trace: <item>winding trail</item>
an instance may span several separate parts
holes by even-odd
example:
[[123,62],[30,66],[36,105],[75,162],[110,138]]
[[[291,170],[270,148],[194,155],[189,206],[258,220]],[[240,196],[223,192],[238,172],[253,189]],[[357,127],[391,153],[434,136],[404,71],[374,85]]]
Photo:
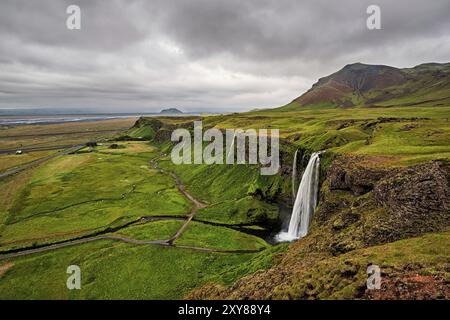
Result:
[[160,240],[140,240],[128,238],[120,235],[100,235],[88,236],[77,239],[64,241],[57,243],[42,246],[42,247],[30,249],[31,248],[18,249],[13,252],[4,254],[0,254],[0,261],[19,257],[58,249],[92,242],[102,240],[114,240],[137,245],[154,245],[168,247],[185,249],[204,252],[217,253],[231,253],[235,254],[256,253],[263,251],[264,247],[257,249],[237,249],[233,250],[209,248],[175,244],[175,241],[181,236],[195,216],[199,209],[207,207],[207,205],[198,200],[187,191],[179,178],[175,173],[166,171],[158,166],[156,160],[151,160],[152,167],[162,173],[168,174],[174,178],[178,190],[193,204],[192,208],[187,217],[173,216],[149,216],[143,217],[120,228],[112,231],[108,230],[102,231],[106,233],[115,232],[120,229],[142,221],[171,220],[181,220],[185,221],[183,224],[171,238]]
[[[194,198],[190,193],[186,191],[185,187],[182,183],[178,176],[172,172],[168,172],[174,179],[178,189],[193,205],[193,206],[185,222],[175,234],[168,240],[168,244],[173,245],[176,240],[180,237],[194,217],[199,209],[207,207],[207,205]],[[162,173],[166,173],[164,169],[160,169],[156,161],[152,160],[151,162],[154,169],[155,169]]]

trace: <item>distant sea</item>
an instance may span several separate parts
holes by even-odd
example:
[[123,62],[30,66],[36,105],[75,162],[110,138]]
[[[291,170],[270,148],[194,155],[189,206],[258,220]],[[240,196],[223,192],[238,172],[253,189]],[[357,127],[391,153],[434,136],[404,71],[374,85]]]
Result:
[[[79,122],[94,121],[114,119],[118,119],[131,118],[143,116],[151,117],[160,116],[173,116],[169,114],[162,114],[156,113],[154,114],[109,114],[87,115],[67,115],[45,116],[4,116],[0,115],[0,126],[20,125],[41,124],[50,124],[70,122]],[[189,116],[194,114],[176,114],[175,116]]]
[[60,116],[38,117],[33,116],[19,117],[10,117],[12,116],[4,117],[0,117],[0,125],[6,126],[9,125],[38,124],[49,124],[69,122],[95,121],[113,119],[125,118],[136,117],[131,115],[123,116],[91,116],[69,115],[67,116]]

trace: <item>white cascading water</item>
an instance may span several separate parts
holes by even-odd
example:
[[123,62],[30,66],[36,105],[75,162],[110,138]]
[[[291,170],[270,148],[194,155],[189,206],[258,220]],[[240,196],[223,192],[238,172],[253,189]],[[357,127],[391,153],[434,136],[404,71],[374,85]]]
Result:
[[318,183],[319,181],[320,151],[312,154],[302,177],[293,208],[288,231],[279,233],[275,238],[279,241],[292,241],[306,236],[311,218],[317,203]]
[[292,193],[293,199],[295,199],[296,193],[296,185],[297,167],[297,159],[298,149],[297,149],[294,155],[293,165],[292,178]]

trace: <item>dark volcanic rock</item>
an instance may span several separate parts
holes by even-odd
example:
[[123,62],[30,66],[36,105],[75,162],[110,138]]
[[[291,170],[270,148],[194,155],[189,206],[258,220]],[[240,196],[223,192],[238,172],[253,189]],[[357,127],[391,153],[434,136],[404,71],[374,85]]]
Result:
[[374,188],[374,198],[377,205],[387,208],[390,214],[389,219],[393,229],[399,229],[412,235],[442,229],[449,225],[450,219],[450,170],[449,166],[439,162],[433,162],[404,169],[397,174],[381,181]]
[[320,198],[320,205],[314,216],[313,224],[324,230],[330,230],[334,233],[330,239],[323,237],[320,241],[324,242],[324,250],[327,242],[331,243],[330,247],[332,254],[340,254],[354,247],[375,245],[424,234],[424,233],[441,231],[450,225],[450,189],[449,185],[450,175],[449,165],[439,162],[431,162],[407,168],[389,168],[367,167],[356,162],[354,157],[341,157],[333,162],[327,175],[328,188],[323,189]]
[[328,176],[330,183],[330,190],[351,190],[354,195],[362,195],[372,190],[376,182],[377,182],[391,172],[389,170],[382,168],[370,168],[359,166],[354,158],[340,158],[331,165],[329,169]]
[[162,128],[156,132],[154,139],[155,142],[159,143],[163,143],[171,140],[171,138],[172,130],[168,128]]

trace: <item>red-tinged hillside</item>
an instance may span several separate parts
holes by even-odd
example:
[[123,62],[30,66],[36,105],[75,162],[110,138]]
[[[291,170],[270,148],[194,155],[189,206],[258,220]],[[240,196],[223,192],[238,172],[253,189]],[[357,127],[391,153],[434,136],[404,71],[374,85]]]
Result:
[[348,107],[361,105],[372,106],[411,105],[423,103],[435,103],[450,101],[450,63],[442,64],[432,63],[420,65],[413,68],[400,69],[383,65],[370,65],[359,63],[347,65],[340,70],[328,76],[322,78],[309,90],[298,98],[294,99],[293,104],[299,106],[305,106],[325,104],[329,104],[341,107]]

